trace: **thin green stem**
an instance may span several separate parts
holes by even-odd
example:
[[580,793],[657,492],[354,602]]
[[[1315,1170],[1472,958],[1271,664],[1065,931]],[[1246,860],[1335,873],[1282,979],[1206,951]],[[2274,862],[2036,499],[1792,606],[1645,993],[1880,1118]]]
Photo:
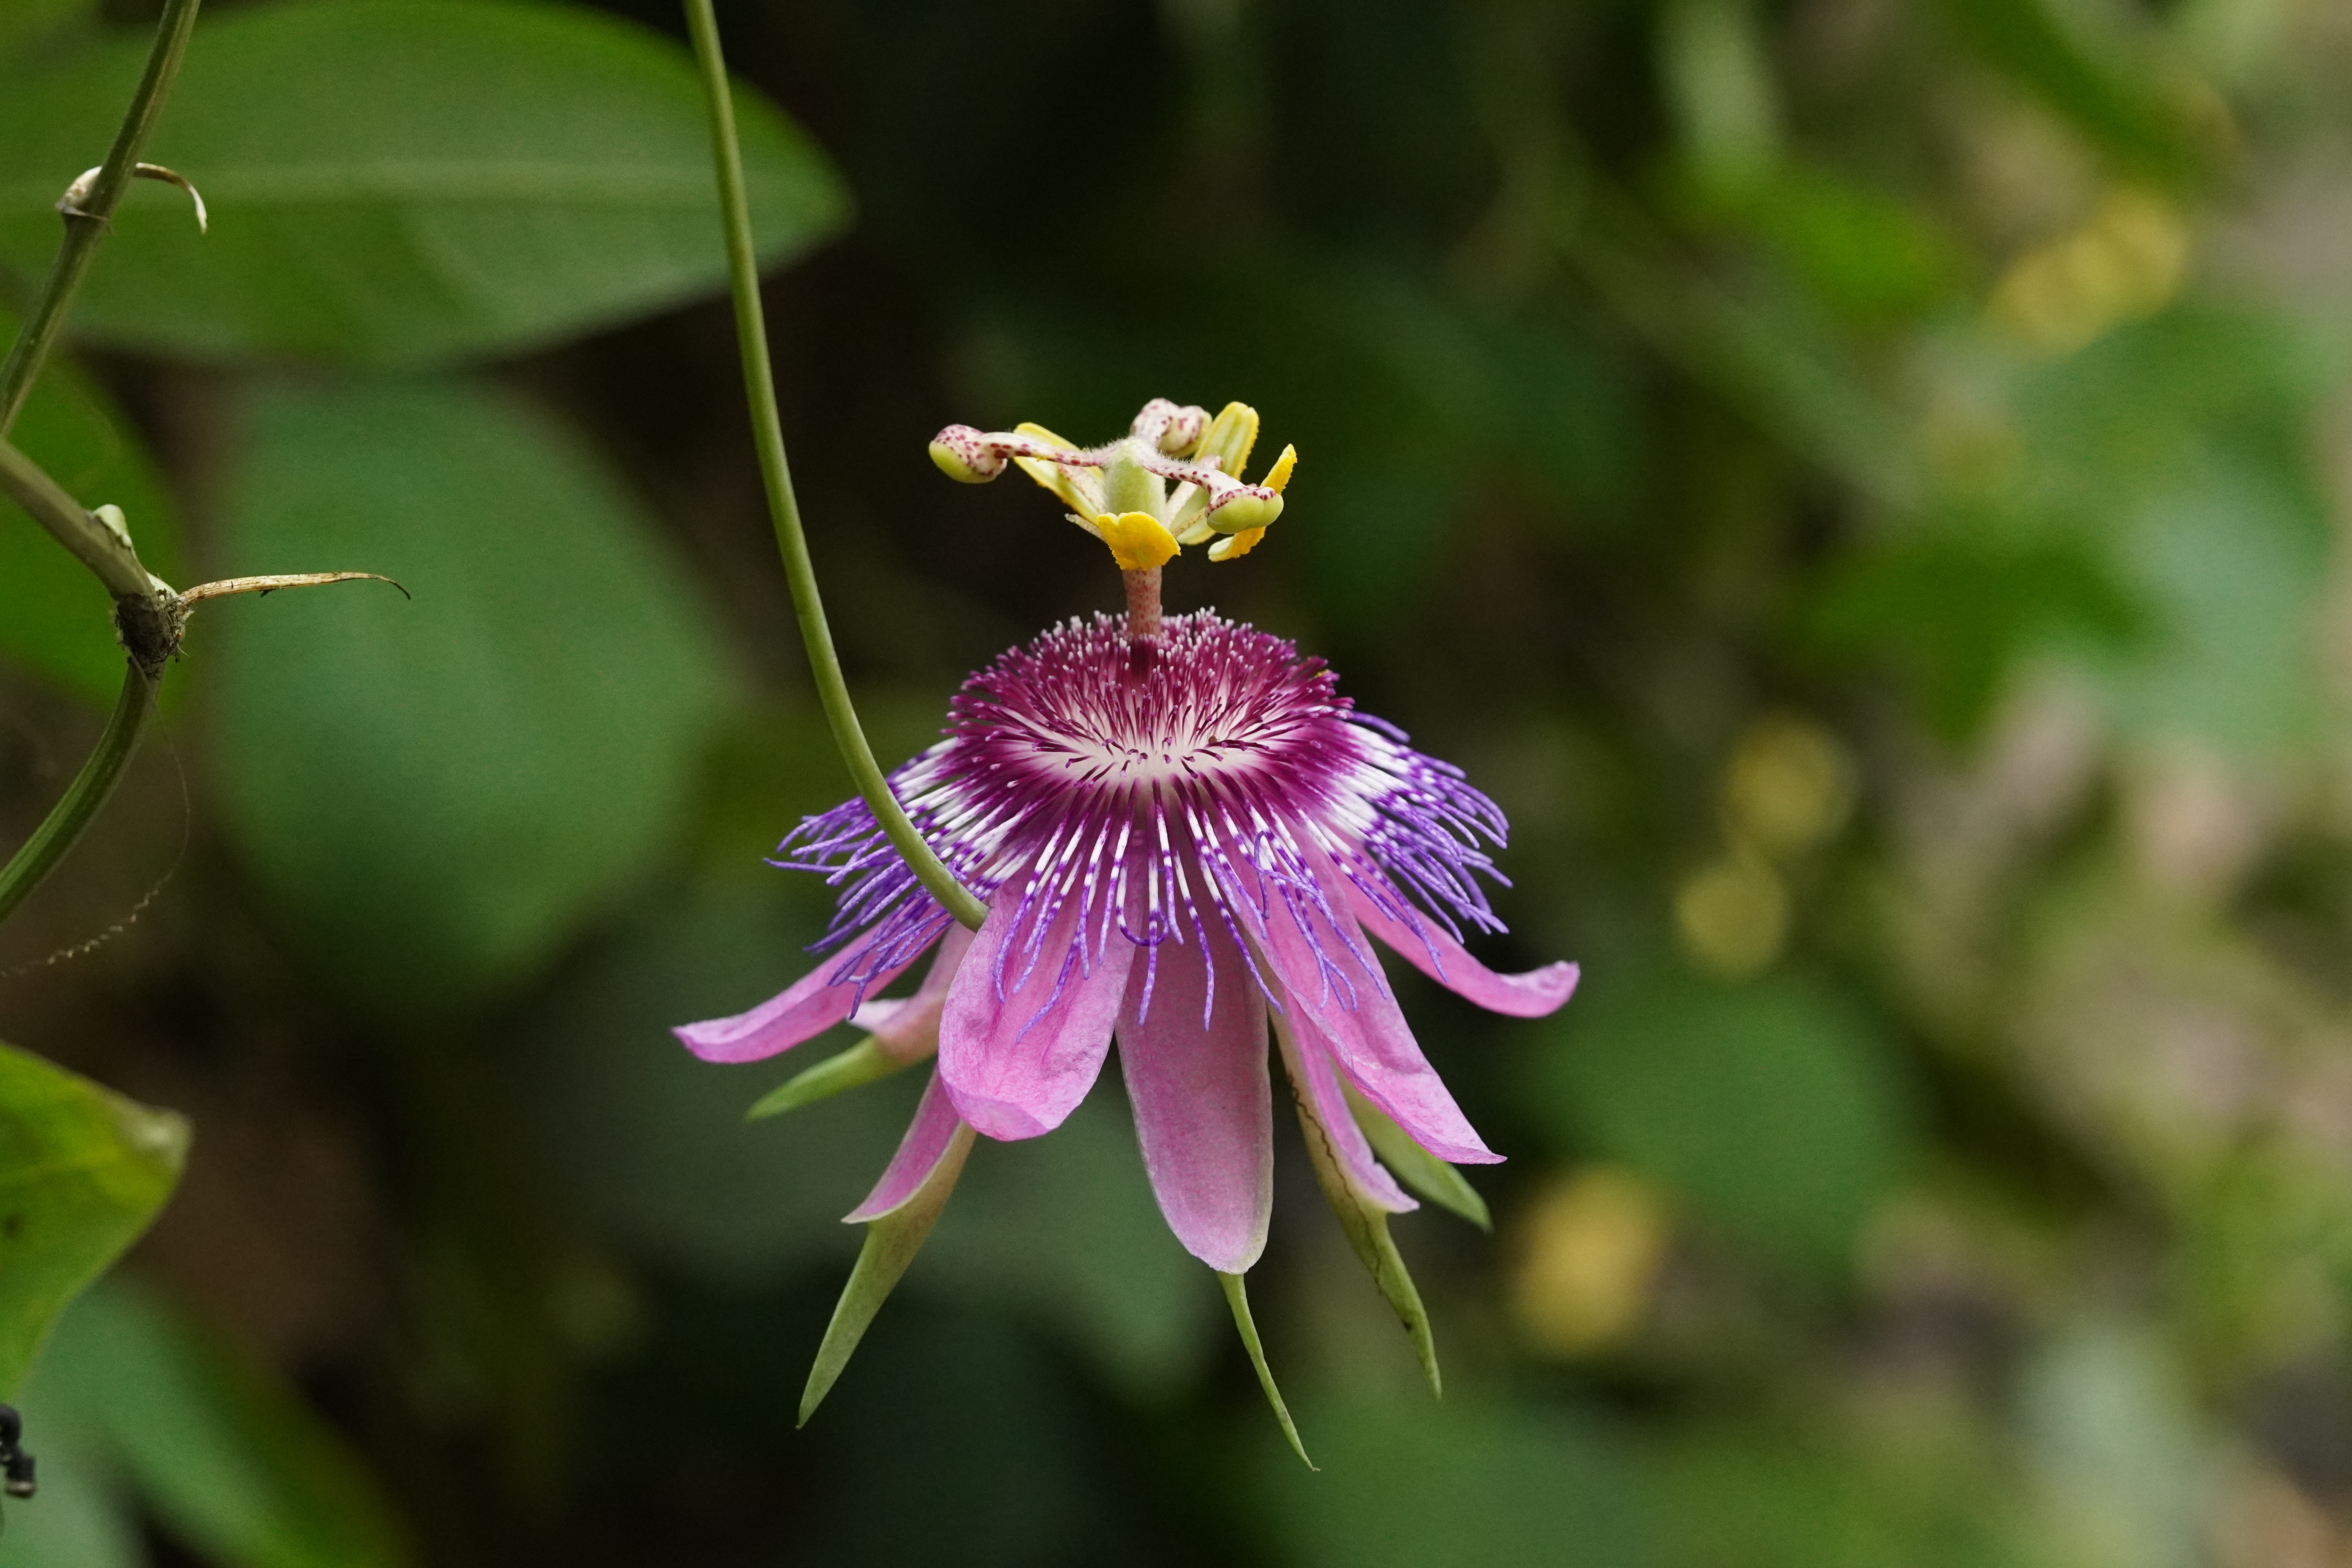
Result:
[[[176,638],[177,595],[146,573],[129,541],[94,517],[22,452],[0,438],[0,490],[15,500],[92,572],[117,599],[117,626],[131,649],[121,693],[98,745],[59,802],[0,871],[0,921],[4,921],[67,855],[113,792],[152,714],[158,672]],[[95,181],[61,213],[66,231],[56,258],[0,370],[0,437],[11,429],[47,359],[175,79],[202,0],[166,0],[142,75]]]
[[758,457],[782,562],[818,694],[842,758],[878,824],[922,884],[958,921],[977,931],[986,909],[936,857],[894,797],[859,724],[829,631],[801,520],[786,455],[759,289],[758,270],[730,88],[711,0],[684,0],[709,107],[735,313]]
[[0,493],[11,499],[80,561],[117,599],[151,597],[156,586],[129,542],[100,522],[22,451],[0,437]]
[[154,706],[154,683],[134,662],[127,661],[122,689],[101,738],[60,801],[0,872],[0,921],[5,921],[67,854],[110,795],[135,751]]
[[0,372],[0,436],[10,430],[64,324],[71,304],[110,226],[112,214],[129,183],[177,72],[202,0],[167,0],[144,70],[94,185],[73,211],[63,213],[66,234],[48,274]]

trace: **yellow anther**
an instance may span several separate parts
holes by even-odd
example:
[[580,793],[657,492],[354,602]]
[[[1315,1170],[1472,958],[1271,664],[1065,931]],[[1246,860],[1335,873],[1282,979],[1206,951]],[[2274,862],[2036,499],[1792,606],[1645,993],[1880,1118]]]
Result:
[[1264,528],[1277,521],[1285,507],[1281,495],[1260,495],[1251,489],[1230,493],[1225,502],[1206,513],[1205,519],[1217,531],[1230,535]]
[[1097,513],[1095,521],[1122,571],[1146,570],[1161,566],[1181,551],[1176,539],[1160,521],[1147,512],[1130,511],[1120,514]]
[[1265,487],[1279,494],[1283,491],[1296,466],[1297,457],[1295,446],[1286,446],[1261,482]]
[[1209,426],[1195,450],[1194,460],[1205,463],[1212,456],[1217,458],[1220,471],[1238,479],[1253,447],[1260,427],[1259,416],[1254,408],[1235,401],[1227,405]]
[[[1015,457],[1013,460],[1024,474],[1083,514],[1091,514],[1095,505],[1077,487],[1069,469],[1059,464],[1035,458]],[[1053,447],[1067,450],[1076,450],[1073,444],[1041,426],[1031,422],[1023,422],[1014,427],[1014,433]]]
[[1266,531],[1263,526],[1222,538],[1211,545],[1208,552],[1211,560],[1220,562],[1234,559],[1249,552],[1263,538]]
[[984,472],[962,452],[944,442],[935,440],[929,445],[929,454],[937,467],[950,478],[962,483],[980,483],[993,476]]

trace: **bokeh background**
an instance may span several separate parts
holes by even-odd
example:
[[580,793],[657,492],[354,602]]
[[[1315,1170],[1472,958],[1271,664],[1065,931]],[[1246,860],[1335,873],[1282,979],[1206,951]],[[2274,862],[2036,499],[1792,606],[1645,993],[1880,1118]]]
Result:
[[[1285,1131],[1274,1238],[1253,1299],[1319,1475],[1284,1450],[1207,1274],[1159,1224],[1113,1078],[1052,1138],[980,1150],[937,1233],[815,1422],[793,1429],[799,1384],[858,1240],[838,1222],[889,1156],[919,1074],[757,1125],[743,1108],[838,1038],[755,1068],[698,1066],[663,1026],[748,1006],[802,972],[825,889],[761,862],[787,827],[849,793],[811,700],[751,459],[692,77],[664,1],[214,0],[152,153],[206,190],[209,238],[166,188],[134,191],[19,439],[89,502],[115,501],[171,580],[342,567],[403,581],[207,605],[131,781],[64,870],[0,935],[0,1034],[193,1121],[187,1177],[149,1239],[66,1320],[24,1400],[44,1492],[7,1511],[5,1568],[520,1564],[1605,1564],[1612,1568],[2326,1568],[2352,1558],[2352,595],[2340,546],[2352,450],[2352,12],[2332,0],[742,0],[721,7],[745,106],[788,431],[836,635],[886,762],[924,745],[962,672],[1055,619],[1117,604],[1109,566],[1034,488],[949,485],[922,447],[949,421],[1108,437],[1148,397],[1251,402],[1303,456],[1286,517],[1253,556],[1171,568],[1171,606],[1215,604],[1330,658],[1357,699],[1466,769],[1513,820],[1497,967],[1580,958],[1585,990],[1553,1020],[1498,1020],[1405,975],[1407,1011],[1506,1165],[1475,1170],[1494,1233],[1426,1209],[1396,1227],[1433,1311],[1448,1393],[1435,1404]],[[55,194],[102,149],[142,49],[136,1],[10,0],[0,19],[0,300],[22,303],[55,245]],[[0,842],[29,831],[94,736],[117,669],[100,597],[26,519],[0,514]]]

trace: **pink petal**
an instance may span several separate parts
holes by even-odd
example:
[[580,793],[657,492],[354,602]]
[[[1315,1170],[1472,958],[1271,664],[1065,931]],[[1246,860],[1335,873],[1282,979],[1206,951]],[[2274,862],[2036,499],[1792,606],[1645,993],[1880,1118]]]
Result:
[[911,997],[867,1002],[850,1016],[850,1022],[871,1032],[883,1054],[895,1061],[909,1065],[937,1053],[940,1016],[950,982],[974,934],[960,925],[951,926],[936,951],[936,956],[920,987]]
[[844,1223],[862,1223],[881,1217],[911,1197],[946,1153],[961,1122],[936,1069],[893,1159],[868,1197],[845,1218]]
[[1319,1033],[1311,1026],[1306,1029],[1291,1028],[1294,1073],[1349,1179],[1375,1205],[1392,1213],[1403,1213],[1419,1207],[1417,1201],[1407,1195],[1376,1158],[1348,1105],[1332,1057]]
[[1265,919],[1236,898],[1248,929],[1274,972],[1281,1002],[1306,1045],[1310,1035],[1330,1052],[1353,1085],[1433,1154],[1452,1163],[1498,1163],[1502,1159],[1486,1147],[1423,1056],[1389,989],[1357,921],[1348,910],[1340,879],[1317,855],[1317,882],[1324,890],[1324,907],[1277,898]]
[[[853,984],[835,984],[833,976],[848,969],[856,956],[855,948],[850,953],[831,957],[782,993],[744,1014],[677,1026],[671,1032],[696,1056],[711,1062],[740,1063],[770,1057],[806,1041],[849,1016],[858,989]],[[912,959],[876,977],[866,988],[869,993],[891,983],[913,963]]]
[[1033,951],[1028,922],[1020,921],[1028,879],[1018,873],[997,890],[980,932],[951,979],[940,1023],[940,1068],[961,1117],[988,1137],[1013,1141],[1040,1135],[1061,1124],[1099,1075],[1136,949],[1114,930],[1097,954],[1082,941],[1079,898],[1067,899]]
[[1403,918],[1392,918],[1362,889],[1345,878],[1349,908],[1364,927],[1421,971],[1459,994],[1492,1011],[1515,1016],[1539,1017],[1557,1010],[1573,994],[1580,973],[1574,963],[1559,962],[1521,974],[1497,974],[1475,960],[1436,922],[1412,908],[1392,887],[1383,889]]
[[[1205,942],[1160,942],[1154,966],[1148,954],[1135,961],[1117,1029],[1121,1064],[1148,1173],[1163,1215],[1186,1249],[1221,1273],[1240,1274],[1254,1265],[1265,1247],[1273,1193],[1273,1156],[1266,1006],[1231,935],[1215,924]],[[1139,1016],[1150,971],[1149,1009]]]

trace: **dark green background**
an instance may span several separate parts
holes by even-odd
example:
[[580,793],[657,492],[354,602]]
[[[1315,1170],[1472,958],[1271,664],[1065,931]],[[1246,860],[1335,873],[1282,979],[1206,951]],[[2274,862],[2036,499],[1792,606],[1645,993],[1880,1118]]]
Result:
[[[1282,521],[1245,561],[1171,566],[1172,607],[1215,604],[1328,658],[1355,698],[1466,769],[1513,819],[1496,965],[1580,958],[1585,991],[1554,1020],[1503,1021],[1404,977],[1419,1035],[1506,1165],[1475,1171],[1496,1236],[1426,1212],[1396,1226],[1434,1317],[1449,1394],[1435,1405],[1285,1132],[1274,1239],[1252,1298],[1319,1475],[1286,1454],[1207,1277],[1159,1225],[1114,1082],[1051,1139],[981,1149],[934,1238],[814,1425],[792,1428],[801,1381],[857,1240],[837,1223],[889,1157],[913,1080],[746,1127],[740,1112],[792,1068],[697,1065],[663,1026],[750,1005],[802,972],[825,889],[760,863],[786,828],[848,792],[810,697],[751,460],[693,83],[668,6],[450,0],[215,0],[151,153],[205,187],[210,237],[165,187],[134,190],[19,439],[89,504],[113,500],[172,580],[347,567],[402,580],[205,606],[154,741],[95,834],[0,938],[0,1035],[192,1121],[186,1182],[130,1264],[69,1316],[24,1399],[45,1491],[9,1511],[0,1565],[1153,1563],[2294,1568],[2352,1550],[2352,815],[2341,517],[2352,218],[2351,33],[2333,6],[2242,0],[1597,0],[722,5],[744,108],[787,433],[843,657],[886,763],[923,745],[962,672],[1055,620],[1118,602],[1109,563],[1034,486],[950,486],[922,448],[950,421],[1107,437],[1148,397],[1251,402],[1301,458]],[[55,195],[100,153],[140,52],[140,5],[20,0],[0,18],[0,304],[21,307],[55,243]],[[0,843],[28,832],[88,746],[113,678],[101,599],[24,518],[0,514]],[[1772,763],[1826,758],[1812,831],[1773,827]]]

